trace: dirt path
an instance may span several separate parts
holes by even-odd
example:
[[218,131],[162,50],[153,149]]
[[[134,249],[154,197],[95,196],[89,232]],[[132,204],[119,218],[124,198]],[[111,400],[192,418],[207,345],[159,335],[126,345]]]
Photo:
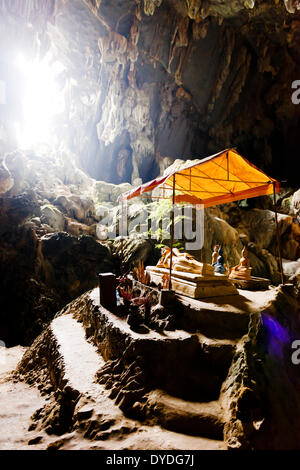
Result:
[[26,349],[19,346],[10,349],[0,348],[0,450],[17,450],[28,449],[28,440],[32,438],[32,433],[28,432],[28,428],[30,424],[30,418],[35,410],[42,407],[45,402],[37,389],[20,382],[16,383],[10,380],[10,374],[15,368]]
[[[55,446],[59,442],[58,448],[68,450],[86,450],[90,449],[107,450],[165,449],[214,450],[224,449],[224,444],[219,441],[198,437],[189,436],[165,430],[158,426],[144,426],[137,423],[136,429],[127,436],[109,436],[106,442],[93,442],[86,439],[76,432],[62,436],[49,436],[42,432],[37,433],[28,431],[31,421],[31,415],[45,404],[45,400],[36,388],[20,382],[11,381],[11,373],[15,368],[26,349],[19,346],[10,349],[0,348],[0,450],[45,450],[49,446]],[[40,441],[33,445],[28,445],[28,441],[33,439],[40,435]]]

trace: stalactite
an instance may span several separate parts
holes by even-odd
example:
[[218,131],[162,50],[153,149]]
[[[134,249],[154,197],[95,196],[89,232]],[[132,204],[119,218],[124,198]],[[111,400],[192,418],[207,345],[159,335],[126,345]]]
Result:
[[139,53],[137,45],[138,44],[139,36],[139,27],[137,18],[135,18],[135,20],[132,26],[131,26],[127,50],[128,54],[128,58],[130,62],[130,72],[132,73],[134,69],[134,65],[138,59]]
[[232,55],[235,44],[235,35],[229,29],[225,29],[225,46],[223,54],[223,59],[220,65],[220,71],[213,90],[208,107],[208,113],[212,112],[215,106],[216,102],[219,97],[223,87],[231,71],[231,65]]
[[144,0],[144,10],[145,14],[149,16],[154,14],[155,10],[161,6],[163,0]]
[[207,19],[197,22],[193,22],[193,38],[194,40],[205,39],[210,24],[210,20],[208,17]]
[[298,10],[300,10],[300,1],[298,0],[284,0],[284,3],[286,8],[289,13],[293,14]]
[[188,15],[190,19],[196,19],[197,16],[201,6],[202,0],[186,0],[188,11]]
[[179,17],[179,18],[176,22],[176,24],[173,36],[170,47],[168,67],[168,72],[171,73],[171,66],[175,56],[177,48],[186,47],[188,46],[188,36],[189,18]]
[[101,58],[102,62],[113,62],[117,60],[118,62],[123,64],[126,59],[125,54],[127,50],[127,39],[123,36],[115,32],[111,31],[108,35],[103,37],[99,38],[98,43],[99,49],[101,53]]
[[[216,126],[210,128],[209,133],[213,138],[227,146],[230,145],[231,140],[234,130],[234,123],[229,121],[229,117],[231,114],[233,109],[238,102],[241,94],[246,82],[251,62],[251,55],[247,50],[244,45],[240,50],[239,54],[236,60],[232,65],[232,75],[234,78],[228,91],[227,92],[227,96],[231,98],[227,100],[223,110],[223,113],[219,115],[218,122]],[[244,114],[240,119],[247,119]]]

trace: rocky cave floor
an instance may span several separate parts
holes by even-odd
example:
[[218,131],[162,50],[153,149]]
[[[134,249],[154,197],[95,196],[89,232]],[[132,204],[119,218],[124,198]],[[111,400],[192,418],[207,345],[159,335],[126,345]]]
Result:
[[[183,296],[176,296],[177,307],[181,305],[181,312],[174,329],[159,332],[151,330],[139,332],[130,328],[126,320],[100,306],[98,288],[86,293],[66,306],[29,348],[16,347],[0,351],[3,364],[0,389],[1,410],[0,419],[1,428],[0,449],[132,449],[178,449],[201,450],[265,448],[280,447],[297,448],[298,425],[292,426],[299,415],[297,406],[284,417],[280,417],[278,400],[283,390],[287,401],[294,400],[299,392],[299,380],[297,370],[286,363],[287,338],[274,337],[273,342],[264,338],[261,351],[259,345],[260,314],[267,330],[268,320],[279,315],[283,304],[287,306],[297,321],[295,298],[290,287],[273,288],[266,292],[239,291],[237,295],[195,301]],[[271,377],[280,389],[268,390],[269,384],[261,381]]]
[[[293,341],[299,339],[300,243],[300,194],[297,169],[299,122],[299,89],[294,88],[300,76],[299,50],[300,16],[299,1],[244,0],[220,2],[205,0],[38,0],[2,0],[0,7],[0,318],[0,362],[0,447],[23,448],[273,448],[299,448],[300,436],[299,373],[291,358]],[[270,196],[205,209],[203,250],[190,253],[210,264],[214,244],[222,244],[227,269],[238,264],[243,246],[247,246],[253,275],[271,280],[270,290],[253,294],[243,292],[229,304],[220,305],[220,301],[191,304],[181,298],[159,319],[160,306],[154,313],[157,328],[143,334],[131,331],[125,320],[103,311],[88,293],[97,286],[97,273],[110,272],[119,275],[139,264],[155,265],[160,255],[156,244],[165,242],[161,234],[155,239],[144,239],[135,223],[143,211],[157,223],[166,210],[151,198],[129,202],[127,218],[131,237],[122,243],[118,237],[118,197],[138,184],[181,167],[189,158],[202,157],[235,145],[245,157],[278,180],[287,181],[277,201],[280,240],[286,286],[282,288],[276,237],[274,206]],[[37,128],[29,150],[21,151],[17,128],[27,130],[28,116],[22,103],[29,84],[26,69],[32,61],[41,64],[48,56],[50,77],[58,61],[62,67],[54,80],[64,107],[57,109],[46,127],[51,141],[41,144]],[[117,236],[100,241],[106,227]],[[173,318],[173,330],[164,328],[166,315]],[[16,53],[24,54],[24,64],[18,69]],[[40,116],[46,111],[41,99]]]
[[[211,439],[186,435],[166,430],[157,425],[144,425],[137,421],[128,419],[122,414],[108,397],[108,393],[103,387],[99,386],[97,401],[97,408],[104,409],[105,413],[98,412],[94,418],[106,431],[101,438],[95,440],[84,437],[84,433],[77,430],[60,435],[54,434],[49,434],[43,430],[32,430],[34,420],[32,416],[54,399],[46,393],[40,394],[40,387],[20,382],[12,378],[12,374],[23,355],[26,348],[14,347],[9,349],[0,351],[1,362],[5,367],[1,367],[0,386],[0,404],[1,408],[0,419],[1,432],[0,437],[0,450],[47,450],[51,449],[74,450],[95,450],[166,449],[216,450],[226,448],[221,442]],[[95,352],[83,346],[81,352],[89,353],[93,360]],[[91,404],[87,409],[87,416],[93,408]],[[102,361],[97,357],[97,364]]]

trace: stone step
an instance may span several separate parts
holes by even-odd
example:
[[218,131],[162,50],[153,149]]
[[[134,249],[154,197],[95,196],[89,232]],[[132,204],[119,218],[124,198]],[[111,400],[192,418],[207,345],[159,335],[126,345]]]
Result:
[[93,342],[106,360],[115,360],[121,358],[129,343],[135,349],[133,360],[138,356],[143,357],[146,373],[153,388],[162,388],[172,395],[191,400],[198,399],[202,401],[216,400],[219,396],[221,385],[227,374],[235,349],[236,340],[212,338],[207,337],[200,333],[192,333],[181,330],[158,332],[150,330],[146,333],[140,333],[132,330],[126,321],[99,305],[99,295],[97,288],[80,300],[75,316],[82,324],[86,332],[86,337]]
[[[20,378],[35,380],[40,387],[39,377],[45,377],[45,391],[49,386],[46,369],[49,373],[53,392],[47,405],[35,413],[31,429],[51,435],[64,435],[72,432],[84,439],[91,441],[111,440],[110,446],[117,445],[127,449],[127,439],[134,448],[143,448],[138,438],[152,434],[154,425],[155,431],[155,442],[159,442],[159,448],[168,449],[167,439],[171,439],[176,448],[181,448],[180,439],[186,442],[189,435],[193,438],[193,444],[203,448],[224,448],[224,442],[214,438],[218,433],[209,430],[212,419],[203,412],[202,422],[208,423],[203,429],[203,437],[198,418],[194,418],[193,403],[191,413],[186,401],[186,412],[188,423],[192,422],[192,433],[189,425],[185,425],[182,419],[180,426],[172,428],[172,424],[163,428],[157,421],[156,415],[149,419],[142,414],[129,413],[123,402],[131,393],[135,394],[134,382],[130,374],[136,372],[122,356],[125,350],[123,342],[127,337],[122,328],[129,328],[121,322],[122,329],[118,328],[118,321],[109,316],[111,326],[101,323],[105,330],[98,328],[96,338],[103,341],[97,344],[86,338],[86,330],[83,325],[84,313],[89,309],[86,294],[67,306],[52,322],[26,353],[18,367]],[[173,360],[179,352],[187,350],[186,361],[195,348],[200,351],[199,339],[195,334],[191,340],[191,334],[169,332],[170,336],[166,337],[167,353],[172,353],[170,358],[163,358],[165,345],[160,335],[148,339],[144,350],[144,337],[135,333],[137,341],[133,343],[132,356],[130,360],[134,359],[145,351],[146,361],[142,360],[140,375],[146,377],[150,367],[147,361],[153,359],[153,368],[160,364],[161,369],[156,379],[166,376],[173,377],[176,391],[175,375],[179,365]],[[107,374],[108,368],[114,361],[102,357],[100,345],[104,343],[108,357],[110,346],[118,363],[121,359],[119,367],[114,366],[114,373],[109,375],[110,381],[99,380],[99,371]],[[142,408],[149,395],[149,388],[146,380],[143,396],[134,397],[128,411]],[[115,397],[111,396],[118,379],[121,387],[119,394]],[[201,381],[211,383],[211,376],[206,378],[203,375]],[[184,389],[194,385],[184,381]],[[154,354],[157,358],[153,358],[153,346],[158,341]],[[150,448],[157,448],[153,440]],[[173,363],[173,368],[169,376],[169,370]],[[154,384],[153,389],[162,388]],[[179,376],[176,383],[182,383]],[[93,305],[90,304],[93,316]],[[220,393],[217,386],[216,394]],[[86,320],[91,321],[89,315]]]
[[98,288],[85,296],[85,307],[82,299],[75,317],[82,323],[86,332],[86,337],[92,341],[106,360],[115,360],[121,358],[129,343],[134,350],[133,361],[138,355],[144,359],[146,375],[149,379],[151,388],[161,388],[167,390],[170,394],[193,400],[197,397],[204,401],[216,400],[219,396],[221,385],[227,374],[234,351],[235,341],[207,338],[199,333],[190,333],[182,330],[158,332],[150,330],[146,333],[139,333],[131,329],[125,319],[120,318],[113,313],[99,305],[99,299]]
[[176,297],[181,307],[181,325],[182,329],[192,332],[200,332],[205,336],[217,339],[233,339],[237,340],[247,333],[250,315],[252,313],[251,304],[247,298],[240,294],[238,295],[228,296],[205,299],[197,300],[186,297],[178,294]]
[[[136,422],[126,419],[117,405],[109,397],[110,390],[95,381],[95,373],[107,364],[97,350],[96,346],[87,341],[84,327],[69,313],[55,318],[51,324],[51,328],[53,349],[56,353],[52,363],[54,368],[52,375],[56,377],[54,381],[54,386],[64,387],[80,393],[80,399],[74,410],[74,417],[77,422],[77,429],[81,429],[85,438],[90,439],[104,440],[119,436],[123,439],[126,433],[130,433]],[[147,402],[151,411],[155,402],[153,420],[157,420],[157,424],[170,431],[206,438],[218,441],[222,439],[222,422],[218,416],[219,410],[217,402],[199,403],[186,401],[161,392],[154,391],[147,394]],[[202,371],[202,382],[208,384],[210,389],[212,382],[211,377],[206,378],[206,372]],[[203,336],[199,339],[204,342]]]
[[91,393],[91,391],[97,392],[97,385],[95,382],[95,374],[105,363],[105,362],[94,346],[86,341],[85,332],[81,324],[76,321],[71,315],[65,315],[55,318],[51,324],[51,330],[57,341],[59,353],[62,358],[62,363],[60,367],[63,367],[64,378],[70,386],[81,393]]
[[196,333],[200,343],[203,356],[203,361],[208,365],[214,369],[220,371],[229,369],[239,339],[221,339],[208,337],[200,333]]
[[186,434],[205,437],[222,440],[223,438],[223,430],[224,424],[222,418],[222,410],[218,401],[204,402],[192,402],[183,400],[170,395],[161,390],[154,390],[148,394],[148,398],[145,406],[149,414],[155,418],[160,425],[169,430]]
[[84,328],[70,313],[65,315],[57,316],[52,322],[50,326],[49,339],[49,344],[50,356],[47,360],[52,383],[54,387],[62,396],[66,396],[67,407],[70,409],[69,414],[70,418],[69,422],[69,426],[77,422],[76,427],[83,428],[89,428],[92,423],[97,423],[94,430],[95,433],[99,433],[110,428],[116,422],[121,422],[125,419],[122,411],[108,398],[109,393],[102,385],[98,383],[95,376],[98,371],[106,364],[102,356],[98,352],[96,347],[87,341]]

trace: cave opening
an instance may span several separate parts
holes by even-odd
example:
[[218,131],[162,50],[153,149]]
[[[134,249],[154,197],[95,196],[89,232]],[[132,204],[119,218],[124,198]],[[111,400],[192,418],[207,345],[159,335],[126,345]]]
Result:
[[54,61],[49,53],[40,62],[36,59],[28,60],[20,52],[16,59],[16,64],[19,69],[22,76],[22,85],[23,93],[21,105],[21,121],[15,123],[17,139],[20,149],[35,151],[40,144],[48,144],[52,151],[59,147],[58,137],[55,131],[55,127],[58,123],[65,110],[65,101],[64,90],[59,84],[59,79],[65,71],[65,67],[59,61]]
[[[298,0],[0,0],[0,368],[6,356],[5,374],[18,357],[20,376],[7,377],[0,369],[0,408],[6,409],[10,397],[17,391],[8,412],[0,414],[0,446],[64,448],[80,445],[118,445],[131,449],[144,445],[188,446],[222,448],[299,448],[299,382],[291,355],[291,340],[299,336],[300,254],[300,194],[297,168],[300,115],[300,14]],[[195,206],[177,214],[169,201],[159,201],[171,189],[146,183],[180,173],[179,194],[185,185],[200,198]],[[255,193],[254,180],[245,180],[244,159],[262,170],[270,185],[273,178],[283,182],[279,198],[269,192]],[[104,312],[97,299],[99,274],[109,274],[111,293],[116,294],[115,277],[127,290],[118,290],[120,309]],[[24,382],[44,393],[49,403],[37,405],[23,423],[22,411],[32,410],[21,390]],[[239,180],[230,180],[230,168],[235,176],[229,148],[241,154]],[[185,224],[201,239],[201,248],[188,248]],[[172,258],[170,245],[182,270],[171,291]],[[225,190],[232,194],[245,184],[249,200],[223,198]],[[197,205],[205,190],[218,205],[207,205],[200,214]],[[166,269],[158,287],[148,284],[158,268]],[[208,177],[203,172],[202,159],[213,155]],[[145,429],[148,424],[159,430],[155,439]],[[201,167],[192,181],[190,166]],[[207,282],[210,298],[205,295],[200,282]],[[217,166],[216,153],[225,154]],[[224,276],[218,285],[214,273]],[[227,171],[216,177],[216,168]],[[211,279],[201,277],[206,270]]]

